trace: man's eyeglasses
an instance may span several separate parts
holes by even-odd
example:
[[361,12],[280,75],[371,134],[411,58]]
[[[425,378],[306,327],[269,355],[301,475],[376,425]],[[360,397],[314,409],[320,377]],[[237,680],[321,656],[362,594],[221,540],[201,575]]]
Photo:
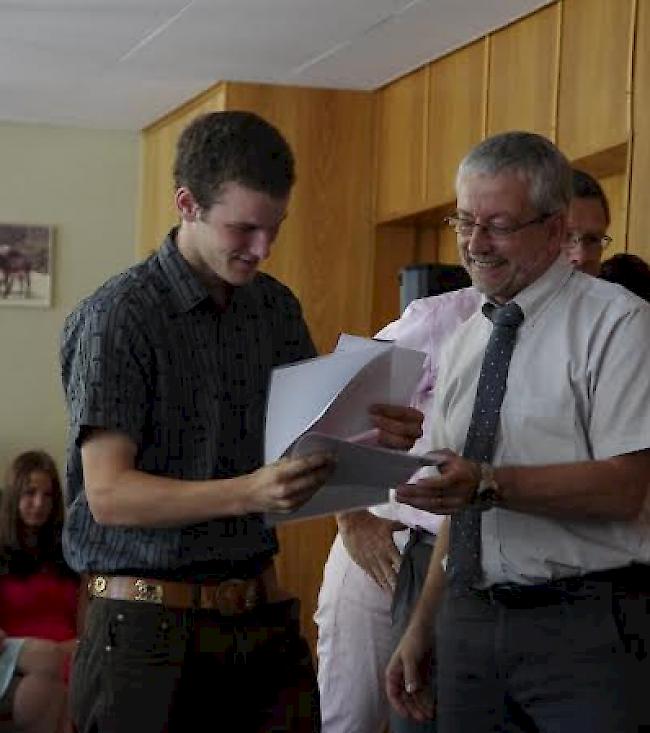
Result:
[[574,250],[581,246],[585,247],[585,249],[593,249],[597,248],[603,250],[612,242],[612,238],[607,235],[600,235],[588,233],[583,234],[575,232],[568,232],[567,236],[562,246],[565,251],[569,251]]
[[458,238],[465,239],[469,239],[473,234],[475,229],[479,229],[492,239],[505,239],[526,227],[541,223],[547,220],[553,214],[545,214],[523,222],[510,225],[486,224],[482,224],[472,219],[456,215],[445,218],[444,222],[456,232]]

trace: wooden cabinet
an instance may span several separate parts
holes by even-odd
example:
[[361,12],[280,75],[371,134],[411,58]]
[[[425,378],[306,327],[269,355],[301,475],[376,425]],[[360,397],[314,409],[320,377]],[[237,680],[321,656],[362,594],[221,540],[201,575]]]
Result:
[[491,135],[511,130],[525,130],[541,134],[551,139],[555,138],[555,127],[559,50],[559,5],[554,4],[489,36],[489,75],[486,134]]
[[648,205],[650,189],[650,127],[647,122],[650,117],[650,3],[646,0],[640,0],[637,7],[637,18],[632,115],[632,131],[631,184],[629,201],[627,239],[629,251],[638,255],[650,262],[650,209]]
[[[627,142],[629,132],[628,97],[630,89],[630,74],[633,21],[633,0],[564,0],[562,4],[561,47],[558,111],[557,144],[572,161]],[[641,0],[640,6],[647,5],[646,0]]]
[[425,169],[427,153],[425,142],[426,136],[428,101],[428,66],[417,71],[377,91],[377,182],[376,215],[378,221],[386,221],[421,209],[424,203]]
[[429,109],[427,130],[426,157],[427,184],[426,193],[426,208],[432,208],[451,203],[455,200],[455,173],[460,161],[470,148],[481,140],[484,133],[486,78],[486,40],[481,40],[429,65]]
[[225,97],[224,84],[216,87],[198,97],[190,103],[172,112],[143,131],[141,142],[141,179],[139,233],[137,255],[144,257],[156,250],[165,236],[178,219],[173,197],[174,185],[172,172],[177,139],[179,134],[192,118],[202,113],[224,109]]

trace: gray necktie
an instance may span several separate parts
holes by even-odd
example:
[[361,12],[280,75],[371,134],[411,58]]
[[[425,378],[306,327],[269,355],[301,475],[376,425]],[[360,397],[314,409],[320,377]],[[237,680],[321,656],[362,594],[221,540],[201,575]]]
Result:
[[[511,302],[500,308],[488,303],[483,306],[483,314],[493,322],[493,329],[484,354],[472,415],[463,452],[463,457],[480,462],[492,462],[501,406],[505,392],[509,364],[516,339],[517,329],[525,317],[517,303]],[[448,565],[449,584],[452,590],[460,591],[478,583],[482,578],[481,559],[481,508],[471,506],[453,515],[451,520]]]

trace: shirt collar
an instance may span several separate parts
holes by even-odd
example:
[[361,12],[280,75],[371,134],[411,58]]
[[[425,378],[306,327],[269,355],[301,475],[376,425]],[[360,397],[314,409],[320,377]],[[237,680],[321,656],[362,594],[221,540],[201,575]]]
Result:
[[[176,241],[178,228],[174,227],[169,233],[156,254],[162,270],[166,277],[170,294],[180,312],[186,313],[203,303],[212,302],[209,290],[203,285],[179,251]],[[229,308],[245,307],[250,300],[260,296],[256,293],[255,284],[257,280],[257,276],[253,282],[234,288],[230,302]]]
[[[574,274],[573,267],[559,256],[541,276],[530,285],[518,293],[513,299],[520,307],[524,314],[524,326],[530,326],[554,298],[555,294],[559,292]],[[493,302],[488,298],[484,298],[484,302]]]
[[169,233],[156,254],[162,270],[166,276],[172,298],[173,298],[180,312],[188,312],[210,297],[209,291],[198,279],[186,261],[179,252],[176,242],[177,228],[173,228]]

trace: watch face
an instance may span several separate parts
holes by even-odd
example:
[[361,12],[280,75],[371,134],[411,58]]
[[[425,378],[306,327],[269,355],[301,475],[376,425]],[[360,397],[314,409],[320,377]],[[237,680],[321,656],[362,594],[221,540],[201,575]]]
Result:
[[499,504],[499,497],[498,488],[493,484],[485,484],[478,489],[477,496],[477,501],[480,506],[487,509]]
[[498,493],[494,487],[488,486],[483,489],[478,495],[481,502],[488,503],[492,506],[498,502]]

